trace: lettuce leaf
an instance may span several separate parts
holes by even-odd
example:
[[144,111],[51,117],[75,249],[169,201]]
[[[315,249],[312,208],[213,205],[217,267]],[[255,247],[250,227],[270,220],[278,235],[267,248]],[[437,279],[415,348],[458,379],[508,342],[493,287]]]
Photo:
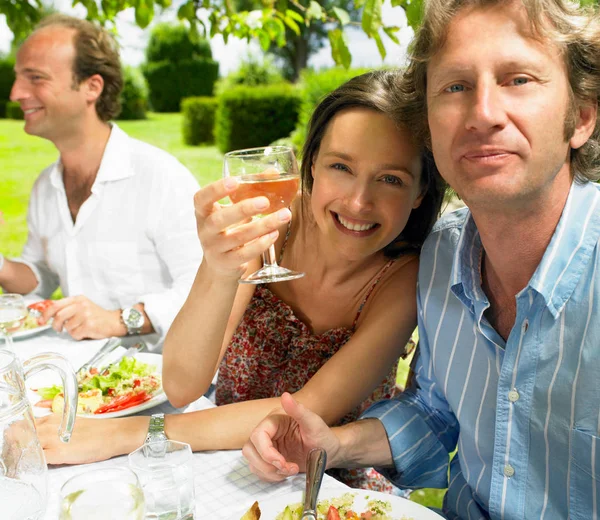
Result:
[[36,391],[42,400],[52,400],[58,394],[63,392],[62,386],[54,385],[53,386],[40,388]]

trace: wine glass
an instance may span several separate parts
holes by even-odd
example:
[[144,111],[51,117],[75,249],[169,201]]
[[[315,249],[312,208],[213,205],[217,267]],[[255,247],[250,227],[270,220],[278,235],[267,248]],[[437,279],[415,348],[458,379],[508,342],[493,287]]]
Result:
[[63,484],[60,494],[61,502],[59,520],[101,520],[110,519],[131,520],[143,520],[145,515],[145,502],[143,490],[135,473],[127,468],[119,467],[90,470],[72,477]]
[[0,331],[4,337],[5,343],[4,347],[12,351],[13,344],[11,334],[20,328],[23,324],[28,315],[28,311],[22,296],[18,294],[2,294],[0,297]]
[[[228,197],[235,203],[248,198],[263,196],[269,198],[270,206],[263,216],[289,206],[297,194],[299,186],[299,174],[296,160],[292,148],[287,146],[273,146],[240,150],[226,153],[224,157],[223,177],[235,176],[239,182],[239,188]],[[304,273],[296,272],[282,267],[277,264],[274,244],[263,254],[263,267],[240,281],[240,283],[260,284],[292,280],[302,277]]]

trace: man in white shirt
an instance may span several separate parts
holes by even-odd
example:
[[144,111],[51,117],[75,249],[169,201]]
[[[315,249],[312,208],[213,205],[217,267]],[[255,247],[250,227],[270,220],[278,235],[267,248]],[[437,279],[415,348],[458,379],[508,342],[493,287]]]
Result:
[[65,298],[54,303],[44,314],[45,319],[53,318],[53,327],[59,331],[64,329],[75,339],[94,338],[156,332],[160,338],[165,334],[187,295],[201,259],[201,248],[196,233],[192,195],[200,188],[191,173],[172,156],[159,149],[131,138],[109,121],[118,115],[120,108],[119,97],[123,82],[117,46],[109,33],[91,23],[62,15],[52,15],[44,20],[22,46],[17,55],[11,99],[20,103],[25,115],[25,132],[52,141],[61,154],[58,161],[44,170],[34,185],[28,211],[28,239],[21,257],[16,260],[0,259],[0,284],[6,292],[26,294],[34,292],[47,299],[60,284]]

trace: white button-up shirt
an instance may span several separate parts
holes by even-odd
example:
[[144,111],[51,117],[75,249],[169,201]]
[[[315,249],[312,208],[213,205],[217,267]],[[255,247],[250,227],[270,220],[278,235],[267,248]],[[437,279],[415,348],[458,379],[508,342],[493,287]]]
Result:
[[60,285],[65,296],[83,295],[105,309],[117,309],[141,302],[156,331],[162,339],[187,296],[202,257],[202,252],[196,230],[192,195],[200,188],[192,174],[171,155],[157,148],[130,137],[114,124],[90,196],[82,205],[74,224],[68,207],[60,159],[41,173],[32,190],[28,213],[28,239],[20,259],[32,268],[39,282],[34,292],[46,299]]

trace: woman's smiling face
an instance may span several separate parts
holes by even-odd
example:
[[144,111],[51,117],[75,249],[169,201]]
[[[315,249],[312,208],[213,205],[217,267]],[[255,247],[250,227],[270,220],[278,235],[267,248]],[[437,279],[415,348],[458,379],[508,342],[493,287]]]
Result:
[[374,254],[396,239],[405,227],[412,209],[418,207],[422,199],[420,178],[421,170],[420,150],[413,141],[408,130],[397,128],[394,122],[385,114],[366,108],[350,108],[338,112],[329,123],[312,166],[313,184],[311,198],[311,207],[317,225],[328,241],[339,251],[350,259],[357,260]]

